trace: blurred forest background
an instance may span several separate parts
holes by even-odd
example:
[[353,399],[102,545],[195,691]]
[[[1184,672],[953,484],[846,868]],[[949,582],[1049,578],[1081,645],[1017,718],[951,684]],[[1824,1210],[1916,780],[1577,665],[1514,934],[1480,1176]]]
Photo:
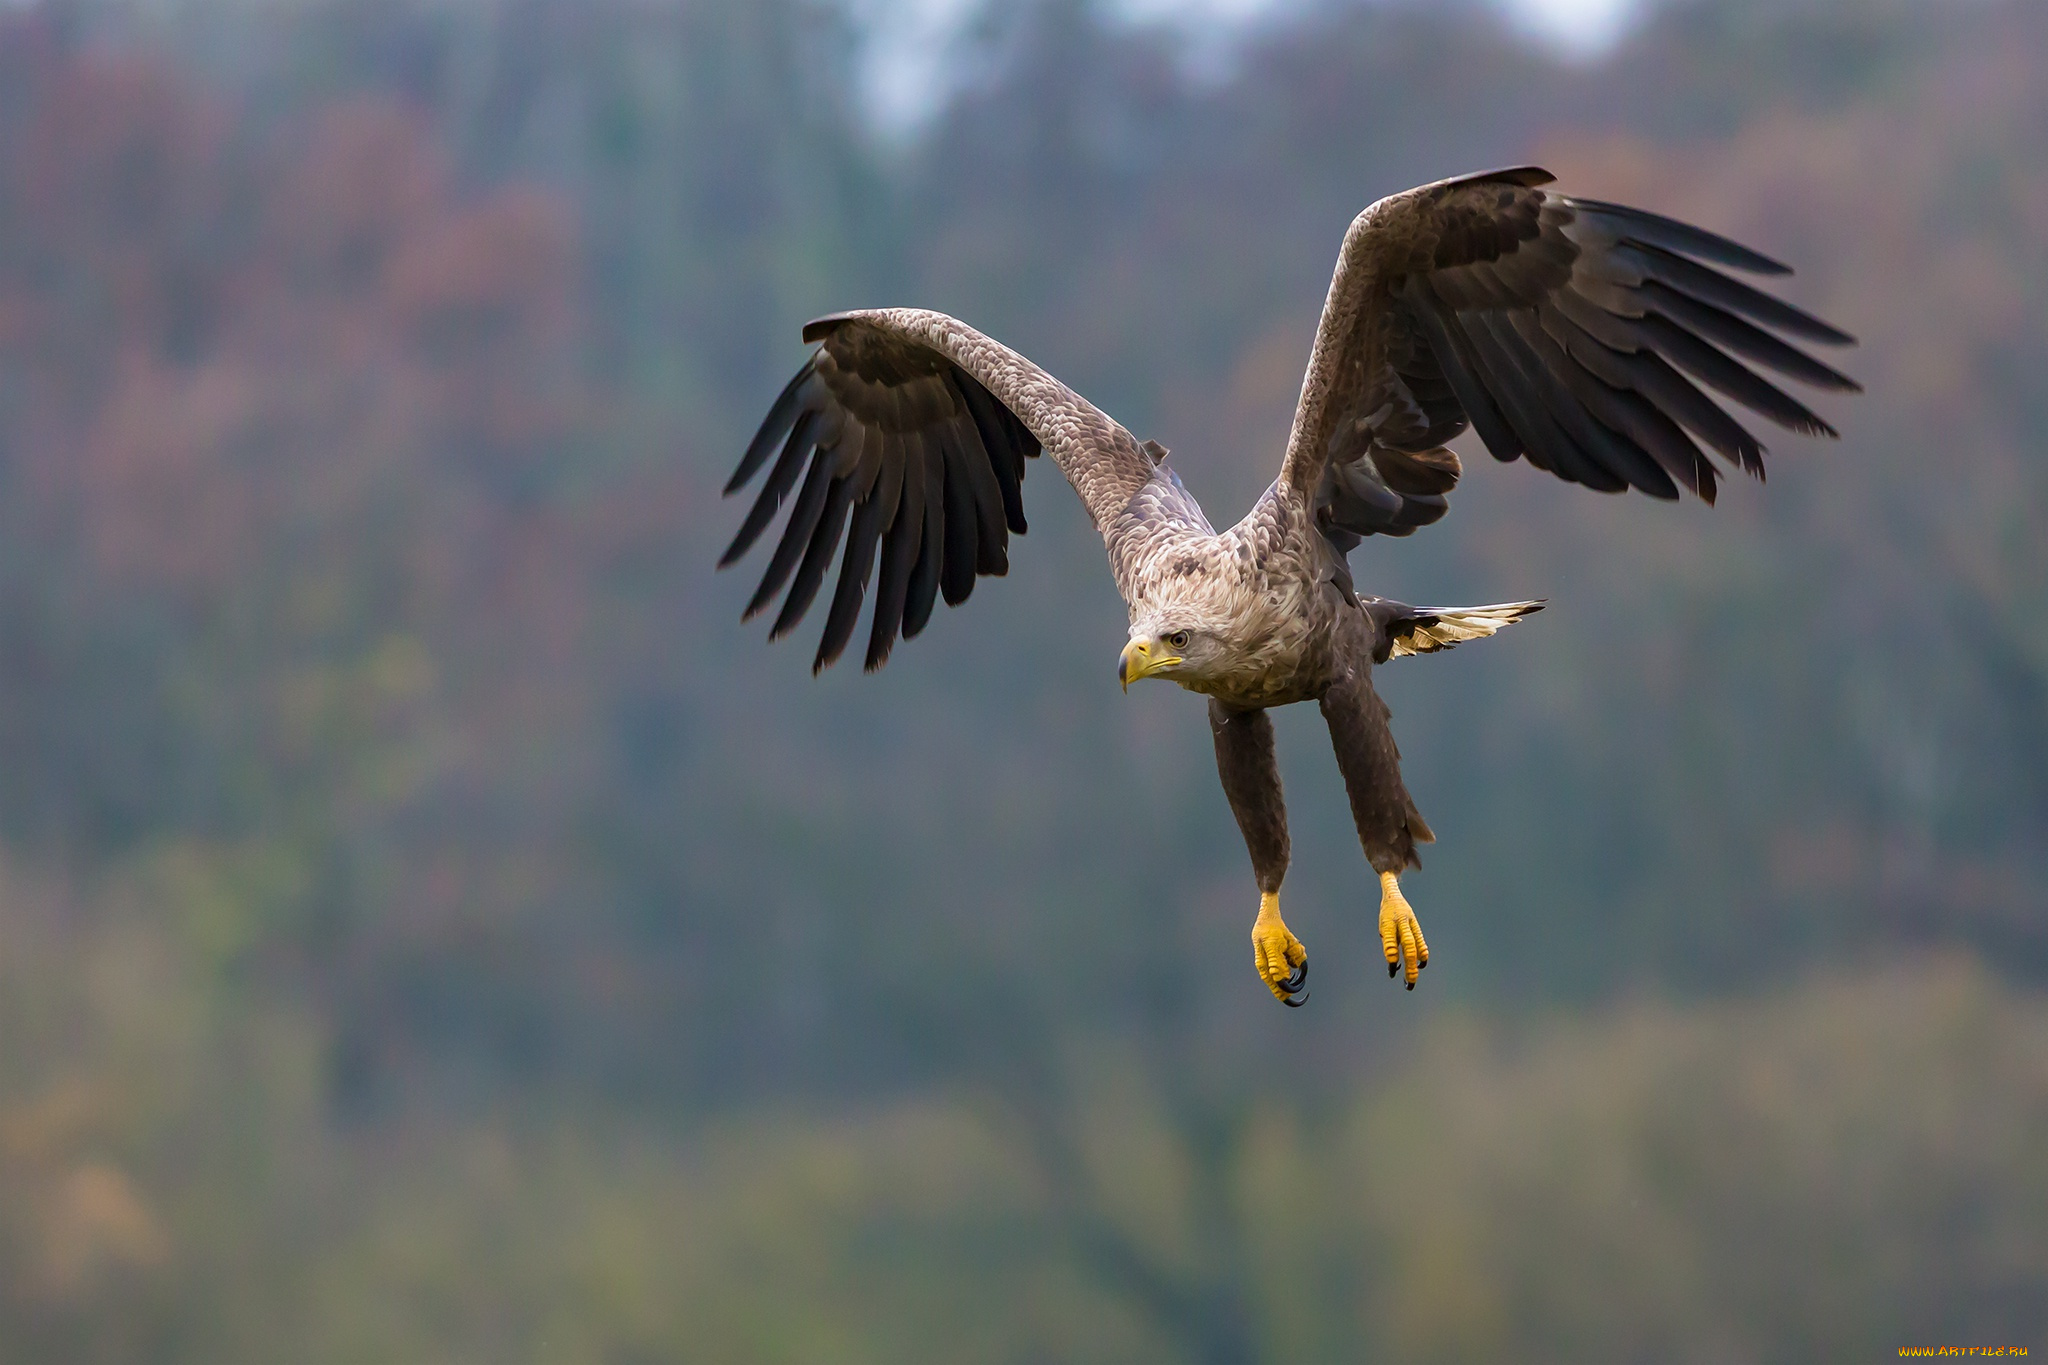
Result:
[[[1215,49],[1085,0],[1007,0],[951,49],[951,94],[915,129],[878,133],[861,94],[861,10],[808,0],[52,0],[0,8],[0,1358],[68,1362],[1578,1361],[1859,1359],[1937,1343],[2048,1345],[2048,7],[2021,0],[1736,0],[1650,9],[1602,56],[1567,59],[1470,5],[1283,5]],[[1838,446],[1779,439],[1768,486],[1731,482],[1716,509],[1599,497],[1466,449],[1470,476],[1442,526],[1353,556],[1361,584],[1415,601],[1553,600],[1510,636],[1382,673],[1417,797],[1441,838],[1409,885],[1436,954],[1413,996],[1384,979],[1374,893],[1315,714],[1279,716],[1296,840],[1289,915],[1317,962],[1312,1006],[1278,1010],[1250,970],[1254,890],[1192,697],[1112,682],[1125,621],[1079,507],[1049,465],[1033,466],[1015,565],[869,679],[736,623],[750,582],[710,570],[740,511],[717,492],[818,312],[885,301],[943,307],[1008,340],[1151,438],[1223,522],[1272,478],[1342,228],[1374,197],[1443,175],[1533,159],[1583,192],[1687,216],[1797,264],[1792,296],[1862,336]]]

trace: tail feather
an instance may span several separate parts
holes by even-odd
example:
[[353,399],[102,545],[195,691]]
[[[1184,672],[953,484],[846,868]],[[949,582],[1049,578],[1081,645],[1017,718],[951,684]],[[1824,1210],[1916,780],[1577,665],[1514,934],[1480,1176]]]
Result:
[[1383,604],[1392,611],[1373,613],[1381,619],[1385,654],[1381,660],[1439,651],[1469,640],[1487,637],[1546,606],[1544,600],[1456,608],[1414,608],[1394,603]]

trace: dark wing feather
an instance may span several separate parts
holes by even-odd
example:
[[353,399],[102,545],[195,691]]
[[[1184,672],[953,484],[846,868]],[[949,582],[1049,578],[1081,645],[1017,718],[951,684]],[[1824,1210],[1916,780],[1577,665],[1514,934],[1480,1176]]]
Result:
[[1008,530],[1019,535],[1026,533],[1027,525],[1020,497],[1025,458],[1038,454],[1038,443],[1021,421],[995,400],[983,386],[964,373],[956,372],[953,380],[974,420],[974,431],[988,455],[990,467],[998,482]]
[[1563,478],[1609,492],[1631,487],[1668,499],[1683,487],[1712,502],[1717,478],[1707,450],[1761,477],[1765,447],[1700,386],[1797,433],[1834,436],[1829,423],[1750,365],[1825,389],[1857,392],[1856,382],[1783,339],[1853,345],[1847,333],[1716,268],[1778,277],[1791,272],[1780,262],[1711,232],[1639,209],[1550,193],[1548,173],[1525,167],[1445,181],[1382,200],[1358,216],[1344,238],[1282,474],[1315,498],[1319,523],[1340,545],[1367,533],[1401,534],[1440,515],[1448,485],[1410,497],[1397,472],[1404,462],[1437,448],[1469,424],[1497,460],[1522,458]]
[[[820,520],[831,488],[836,480],[833,459],[813,458],[804,486],[758,589],[746,608],[742,620],[750,619],[766,608],[787,580]],[[726,562],[731,562],[738,554],[729,550]]]
[[943,470],[940,454],[928,444],[925,465],[924,526],[916,562],[911,571],[901,625],[902,638],[909,639],[918,635],[929,621],[939,589],[942,564],[945,514],[943,490]]
[[747,618],[765,609],[789,585],[770,638],[791,631],[816,599],[844,534],[845,548],[814,667],[829,667],[850,643],[871,581],[875,600],[865,662],[870,671],[885,663],[897,638],[912,638],[926,626],[938,594],[954,605],[967,599],[978,574],[1001,575],[1008,567],[1008,535],[1026,531],[1021,485],[1027,460],[1049,449],[1107,540],[1121,510],[1153,474],[1153,464],[1129,433],[1031,362],[951,318],[923,310],[889,309],[835,315],[806,325],[804,340],[821,344],[777,397],[725,491],[730,495],[752,481],[780,445],[780,453],[719,566],[736,562],[756,544],[803,479]]
[[785,441],[782,454],[734,539],[720,560],[721,568],[744,555],[770,523],[799,474],[803,471],[814,444],[830,446],[832,441],[813,442],[812,433],[819,420],[817,412],[806,410],[798,416]]
[[801,619],[818,592],[846,521],[853,497],[850,480],[842,476],[831,478],[822,512],[809,536],[792,586],[770,634],[770,639],[777,639],[789,633]]
[[805,385],[812,379],[814,368],[807,362],[788,383],[773,404],[724,491],[727,496],[736,491],[751,479],[777,440],[791,428],[803,403]]
[[960,435],[952,431],[937,432],[943,466],[943,491],[946,515],[940,583],[947,606],[960,606],[973,591],[978,560],[979,520],[965,467],[974,456],[964,449]]
[[1791,267],[1731,240],[1680,221],[1635,208],[1597,200],[1580,198],[1573,200],[1581,209],[1624,227],[1628,236],[1639,242],[1659,246],[1757,275],[1790,276]]
[[901,498],[883,542],[870,639],[864,667],[868,672],[881,668],[892,651],[899,627],[905,625],[911,575],[920,548],[925,521],[924,501],[926,444],[922,432],[905,433]]

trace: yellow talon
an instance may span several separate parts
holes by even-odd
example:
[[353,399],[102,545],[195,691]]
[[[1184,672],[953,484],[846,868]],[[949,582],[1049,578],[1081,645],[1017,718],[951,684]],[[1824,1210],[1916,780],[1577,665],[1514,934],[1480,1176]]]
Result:
[[1307,998],[1301,993],[1306,977],[1306,948],[1288,929],[1280,916],[1278,892],[1262,893],[1260,909],[1252,930],[1256,969],[1276,998],[1291,1006],[1297,1006]]
[[1379,923],[1379,930],[1391,977],[1405,958],[1405,977],[1407,989],[1414,989],[1420,969],[1427,965],[1429,958],[1428,948],[1413,910],[1400,890],[1396,872],[1382,872],[1380,876],[1383,892]]

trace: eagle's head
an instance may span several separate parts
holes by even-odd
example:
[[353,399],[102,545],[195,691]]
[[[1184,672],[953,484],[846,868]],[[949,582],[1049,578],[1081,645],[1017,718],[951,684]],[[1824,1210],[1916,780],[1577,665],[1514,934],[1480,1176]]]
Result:
[[1161,593],[1135,610],[1127,641],[1118,664],[1118,678],[1124,687],[1147,677],[1164,677],[1196,692],[1230,691],[1243,673],[1258,666],[1261,641],[1270,638],[1254,595],[1243,592],[1238,585],[1219,581],[1221,575],[1186,583],[1184,591]]
[[1121,653],[1118,668],[1118,680],[1126,691],[1131,683],[1148,677],[1161,676],[1189,685],[1204,671],[1205,663],[1217,651],[1213,637],[1187,624],[1172,629],[1146,630],[1133,626],[1129,641]]
[[1187,689],[1229,699],[1271,692],[1296,669],[1319,621],[1313,609],[1319,563],[1304,564],[1296,553],[1275,553],[1272,542],[1286,531],[1268,511],[1272,493],[1241,524],[1222,533],[1187,534],[1183,528],[1164,536],[1138,562],[1123,582],[1130,606],[1130,636],[1119,661],[1118,676],[1124,687],[1146,677],[1166,677]]

